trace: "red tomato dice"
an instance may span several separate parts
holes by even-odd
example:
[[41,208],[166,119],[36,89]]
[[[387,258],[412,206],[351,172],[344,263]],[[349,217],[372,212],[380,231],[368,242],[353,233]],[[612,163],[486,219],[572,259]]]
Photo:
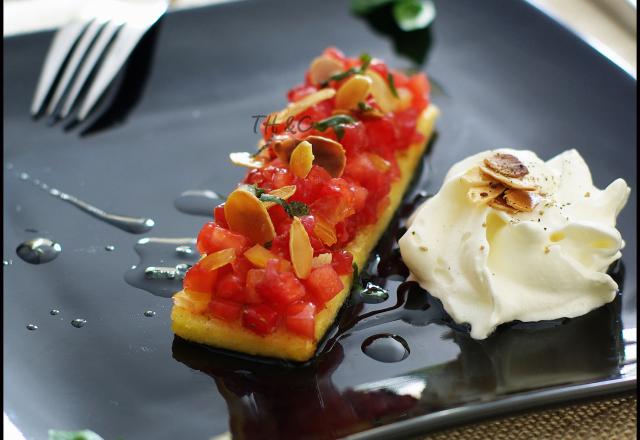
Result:
[[262,303],[262,299],[256,290],[256,286],[261,283],[265,276],[265,269],[250,269],[246,275],[246,281],[244,294],[242,302],[250,304]]
[[331,265],[323,265],[311,271],[310,275],[304,282],[305,285],[317,304],[323,304],[331,299],[342,290],[344,286],[338,274]]
[[264,279],[255,286],[256,290],[261,297],[277,308],[285,307],[289,304],[301,299],[306,293],[303,285],[292,272],[278,272],[279,267],[278,260],[272,259],[267,264]]
[[202,254],[209,254],[223,249],[234,248],[236,251],[236,255],[240,255],[247,246],[249,241],[243,236],[224,228],[213,222],[207,222],[202,228],[197,239],[197,245],[198,251]]
[[242,310],[242,305],[233,301],[225,300],[226,299],[213,298],[209,304],[209,311],[212,316],[228,321],[233,321],[239,318],[241,314]]
[[213,214],[215,222],[224,228],[228,228],[228,226],[224,213],[224,203],[214,208],[214,212]]
[[312,303],[297,302],[288,306],[285,318],[285,326],[290,331],[306,338],[313,339],[315,338],[315,314],[316,306]]
[[186,290],[190,290],[198,292],[213,292],[215,287],[218,273],[216,270],[207,270],[203,268],[198,264],[196,264],[188,270],[183,281],[183,288]]
[[257,305],[246,306],[242,315],[242,322],[244,327],[260,335],[266,335],[271,333],[275,330],[278,323],[278,312],[272,308],[265,304],[257,304]]
[[216,289],[216,297],[226,299],[231,299],[238,300],[242,298],[244,291],[244,282],[242,278],[238,275],[234,273],[228,273],[220,278],[217,284]]
[[341,250],[332,253],[332,260],[331,264],[335,271],[340,275],[347,275],[352,273],[353,269],[353,257],[351,253],[347,251]]

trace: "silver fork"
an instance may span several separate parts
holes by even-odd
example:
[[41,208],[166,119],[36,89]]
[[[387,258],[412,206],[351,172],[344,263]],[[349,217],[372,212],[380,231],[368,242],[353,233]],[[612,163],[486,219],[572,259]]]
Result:
[[[89,0],[72,21],[56,33],[46,56],[31,106],[31,112],[34,116],[42,112],[47,97],[52,93],[46,108],[47,115],[53,115],[60,106],[57,116],[63,119],[69,115],[91,73],[98,68],[80,105],[76,118],[81,121],[87,117],[125,62],[144,34],[167,10],[169,0]],[[58,75],[60,79],[54,84]]]

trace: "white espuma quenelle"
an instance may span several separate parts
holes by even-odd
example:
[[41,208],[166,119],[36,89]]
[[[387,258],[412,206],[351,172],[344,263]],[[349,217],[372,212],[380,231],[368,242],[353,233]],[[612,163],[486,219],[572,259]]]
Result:
[[528,322],[579,316],[615,299],[618,285],[606,272],[611,263],[620,258],[624,242],[616,226],[616,218],[626,203],[631,190],[623,179],[617,179],[602,191],[594,187],[588,166],[577,150],[568,150],[544,163],[533,151],[501,149],[479,153],[456,164],[450,169],[439,192],[419,207],[411,218],[409,229],[399,241],[401,254],[414,279],[431,294],[441,300],[445,309],[456,322],[470,324],[472,338],[485,339],[499,324],[516,320]]

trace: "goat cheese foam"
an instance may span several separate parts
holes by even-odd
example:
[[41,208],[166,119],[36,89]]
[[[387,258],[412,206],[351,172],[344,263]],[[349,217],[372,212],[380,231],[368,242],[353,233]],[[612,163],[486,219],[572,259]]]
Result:
[[[623,179],[617,179],[603,190],[594,187],[588,166],[576,150],[568,150],[544,163],[533,151],[500,149],[482,152],[461,161],[450,169],[439,192],[420,206],[410,219],[408,230],[399,241],[401,254],[414,279],[431,294],[441,300],[445,309],[456,322],[470,324],[472,338],[485,339],[499,324],[516,320],[535,321],[577,317],[613,300],[618,292],[618,285],[606,272],[611,263],[619,259],[625,243],[616,227],[616,218],[626,203],[631,190]],[[497,153],[512,155],[527,167],[529,173],[526,177],[537,185],[537,203],[531,212],[511,212],[473,201],[468,194],[472,185],[464,175]]]

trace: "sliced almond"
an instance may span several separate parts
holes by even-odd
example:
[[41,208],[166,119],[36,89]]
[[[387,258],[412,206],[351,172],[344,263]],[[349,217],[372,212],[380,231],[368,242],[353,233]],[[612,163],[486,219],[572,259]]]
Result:
[[492,156],[484,159],[484,163],[487,167],[504,176],[515,178],[519,178],[523,177],[529,173],[527,167],[514,155],[502,153],[497,153]]
[[[268,194],[274,196],[278,197],[284,200],[288,200],[296,191],[296,185],[288,185],[290,186],[285,186],[269,192]],[[270,208],[277,204],[274,202],[266,202],[262,202],[266,209]]]
[[335,227],[327,221],[320,217],[316,217],[316,222],[314,228],[314,233],[326,246],[331,246],[337,242],[337,237]]
[[324,88],[304,97],[297,101],[289,104],[286,108],[277,113],[272,121],[273,124],[278,124],[285,123],[290,118],[303,112],[314,105],[318,104],[318,103],[334,97],[337,92],[332,88]]
[[468,198],[474,203],[478,204],[487,203],[492,200],[501,195],[505,191],[505,187],[500,184],[485,184],[485,185],[473,187],[470,188],[467,193]]
[[528,179],[512,178],[501,174],[485,166],[479,166],[482,173],[510,188],[521,189],[527,191],[533,191],[538,189],[538,187]]
[[398,97],[398,101],[396,106],[395,111],[399,111],[404,110],[410,107],[413,100],[413,95],[410,90],[404,87],[398,87],[397,89]]
[[495,209],[507,212],[513,214],[515,214],[517,211],[510,206],[506,204],[506,203],[502,197],[498,197],[494,199],[489,201],[488,204],[491,207]]
[[341,62],[333,58],[324,55],[316,58],[311,62],[309,69],[310,79],[313,84],[319,85],[329,80],[331,76],[341,73],[343,70],[343,66]]
[[301,279],[306,279],[309,275],[312,267],[313,251],[308,234],[302,223],[298,217],[294,217],[290,229],[289,249],[292,263],[296,276]]
[[461,179],[472,186],[482,186],[488,184],[491,180],[488,175],[485,174],[480,171],[479,167],[474,167],[469,169],[465,174],[461,176]]
[[346,154],[342,145],[338,142],[328,138],[313,135],[306,138],[305,140],[311,144],[314,157],[314,163],[325,169],[332,177],[339,177],[343,174],[346,163]]
[[211,298],[211,294],[208,292],[198,292],[190,290],[183,290],[174,295],[173,300],[174,304],[178,307],[184,308],[195,314],[204,312],[207,308]]
[[376,72],[370,69],[364,74],[372,80],[371,91],[375,101],[380,107],[384,113],[390,112],[395,110],[398,104],[399,99],[394,96],[386,80]]
[[306,178],[310,171],[313,165],[314,157],[312,150],[312,144],[307,141],[303,141],[297,145],[291,154],[289,165],[294,175],[300,178]]
[[249,168],[261,168],[265,166],[266,162],[262,160],[258,155],[254,157],[251,153],[245,152],[234,152],[229,155],[230,159],[233,164]]
[[320,254],[312,259],[312,268],[316,268],[324,265],[331,264],[332,260],[332,254],[330,253],[322,253],[324,254]]
[[285,163],[289,164],[290,157],[292,152],[299,142],[299,141],[291,136],[285,135],[276,135],[271,138],[269,142],[278,158]]
[[367,154],[373,165],[376,169],[378,171],[381,173],[386,173],[391,167],[391,163],[383,158],[377,154],[373,153],[369,153]]
[[224,210],[225,218],[231,230],[239,233],[247,237],[254,243],[262,244],[272,240],[275,236],[275,230],[270,217],[263,203],[252,193],[242,188],[238,188],[229,195],[224,205]]
[[348,79],[337,91],[336,96],[335,105],[337,109],[354,110],[358,108],[358,103],[365,100],[370,92],[372,84],[371,78],[367,76],[357,74]]
[[200,260],[198,264],[203,268],[207,270],[214,270],[224,266],[231,263],[236,259],[235,250],[234,248],[228,248],[209,254]]
[[533,192],[527,191],[510,189],[504,192],[504,200],[506,204],[519,211],[528,212],[532,212],[537,204],[540,202],[541,198],[538,194]]
[[278,257],[263,246],[259,244],[257,244],[245,251],[244,256],[255,266],[260,268],[264,268],[267,266],[267,262],[272,259],[278,259]]

